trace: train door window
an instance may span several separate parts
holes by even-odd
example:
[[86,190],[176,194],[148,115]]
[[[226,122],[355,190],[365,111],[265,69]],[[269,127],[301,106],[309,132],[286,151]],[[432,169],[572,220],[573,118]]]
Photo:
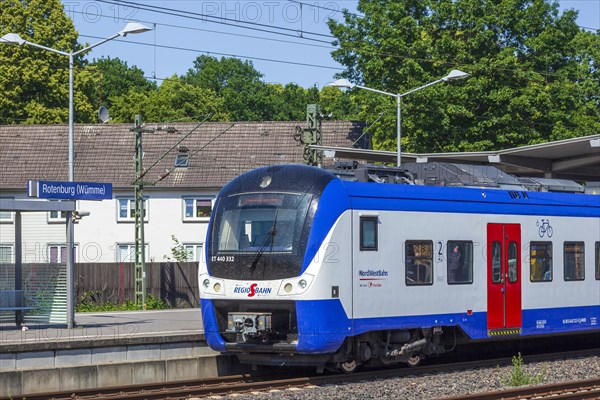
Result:
[[553,268],[552,265],[552,242],[530,242],[530,282],[537,282],[552,281]]
[[471,284],[473,281],[473,242],[469,241],[447,241],[447,262],[448,284]]
[[429,285],[433,284],[433,241],[407,241],[405,244],[405,256],[406,276],[405,280],[407,286],[418,285]]
[[377,231],[378,217],[360,217],[360,251],[378,251],[378,229]]
[[508,278],[510,283],[515,283],[518,279],[518,260],[519,262],[517,243],[511,240],[508,247]]
[[492,244],[492,279],[493,283],[500,283],[501,279],[501,251],[502,253],[501,244],[499,241],[493,241]]
[[600,242],[596,242],[595,245],[595,276],[596,280],[600,280]]
[[584,248],[584,242],[564,242],[564,277],[565,281],[585,280]]

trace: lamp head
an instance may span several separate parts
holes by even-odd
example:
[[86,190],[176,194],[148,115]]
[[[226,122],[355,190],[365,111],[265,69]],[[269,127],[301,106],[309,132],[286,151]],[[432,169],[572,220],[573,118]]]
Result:
[[441,79],[444,81],[449,81],[465,79],[471,76],[471,75],[465,72],[463,72],[459,70],[452,70],[448,75]]
[[339,79],[335,81],[327,84],[325,86],[335,87],[342,88],[346,88],[351,89],[356,86],[356,85],[352,83],[346,79]]
[[19,46],[23,45],[26,41],[19,36],[18,34],[14,33],[10,33],[6,34],[0,38],[0,43],[15,44],[19,45]]
[[146,26],[140,23],[136,22],[129,22],[123,29],[122,31],[118,32],[119,35],[124,37],[128,34],[135,34],[147,32],[152,30],[152,28]]

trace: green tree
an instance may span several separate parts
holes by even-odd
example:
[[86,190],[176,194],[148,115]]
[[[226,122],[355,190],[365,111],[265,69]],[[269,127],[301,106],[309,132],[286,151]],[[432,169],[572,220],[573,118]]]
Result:
[[319,103],[319,90],[315,87],[306,89],[294,83],[290,83],[285,85],[277,84],[266,84],[261,94],[261,110],[264,120],[283,121],[301,121],[306,119],[306,110],[307,104]]
[[[68,121],[68,73],[68,57],[26,45],[22,46],[0,44],[0,123],[6,124],[23,123],[64,123]],[[24,39],[40,45],[67,52],[72,52],[82,48],[77,42],[78,35],[71,20],[67,17],[59,0],[3,0],[0,15],[0,36],[10,33],[17,33]],[[74,102],[76,122],[92,121],[94,113],[89,97],[98,81],[98,77],[83,67],[82,54],[75,58]]]
[[194,66],[183,78],[184,82],[202,88],[211,90],[223,98],[225,110],[230,114],[232,120],[238,121],[257,120],[267,120],[262,102],[266,94],[266,84],[260,79],[264,76],[255,69],[252,63],[235,58],[222,57],[220,60],[211,56],[201,55],[194,62]]
[[358,92],[353,92],[349,91],[345,92],[341,91],[336,88],[327,86],[322,88],[319,94],[319,101],[323,114],[333,119],[347,119],[351,120],[359,118],[360,109],[358,104],[357,97]]
[[202,88],[185,83],[182,79],[176,75],[164,80],[157,89],[144,93],[132,88],[127,95],[113,97],[111,112],[114,122],[131,122],[136,114],[142,113],[146,122],[184,121],[198,121],[208,114],[212,114],[211,120],[216,121],[228,120],[228,115],[224,110],[223,99],[210,89]]
[[[403,150],[422,151],[490,150],[597,133],[600,129],[600,106],[598,92],[600,34],[585,32],[576,25],[577,12],[570,10],[559,14],[558,3],[545,0],[359,0],[358,10],[365,16],[346,14],[344,23],[330,21],[329,25],[339,47],[332,57],[347,68],[341,75],[365,86],[394,93],[403,93],[444,76],[452,69],[461,69],[473,75],[467,82],[439,84],[408,95],[402,99]],[[382,126],[375,129],[374,141],[377,148],[395,149],[395,98],[369,93],[362,93],[360,99],[364,101],[360,115],[363,120],[383,112]]]
[[110,108],[112,104],[112,98],[128,94],[132,90],[139,93],[146,93],[156,89],[156,84],[144,77],[144,72],[136,66],[129,67],[126,61],[123,61],[118,58],[111,59],[110,57],[106,58],[101,57],[89,64],[89,68],[94,70],[100,75],[101,80],[96,89],[95,98],[96,106],[104,105]]

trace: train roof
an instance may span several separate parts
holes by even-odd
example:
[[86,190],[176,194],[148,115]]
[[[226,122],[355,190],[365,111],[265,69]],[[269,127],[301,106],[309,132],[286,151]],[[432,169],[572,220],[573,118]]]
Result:
[[[345,192],[349,196],[352,208],[367,210],[396,210],[445,212],[567,216],[600,217],[600,195],[583,194],[581,190],[576,192],[541,192],[541,185],[535,186],[538,191],[530,190],[517,179],[498,170],[498,175],[493,171],[494,167],[486,167],[491,174],[479,178],[474,174],[468,178],[461,177],[463,183],[456,183],[452,174],[443,177],[432,175],[423,176],[422,172],[432,172],[464,171],[461,165],[450,165],[416,169],[405,166],[401,169],[393,167],[365,166],[354,168],[359,172],[354,177],[347,171],[341,173],[332,171],[340,180]],[[564,187],[569,182],[562,182]]]

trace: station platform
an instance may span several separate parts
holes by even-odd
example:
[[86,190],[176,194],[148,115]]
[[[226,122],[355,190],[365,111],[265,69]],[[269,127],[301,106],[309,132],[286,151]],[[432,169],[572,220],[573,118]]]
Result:
[[197,379],[222,376],[241,372],[236,361],[211,350],[206,344],[203,332],[200,308],[130,312],[80,313],[75,314],[76,328],[68,329],[64,326],[26,325],[26,329],[19,329],[13,324],[0,324],[0,397],[19,397],[23,395],[43,392],[135,384]]

